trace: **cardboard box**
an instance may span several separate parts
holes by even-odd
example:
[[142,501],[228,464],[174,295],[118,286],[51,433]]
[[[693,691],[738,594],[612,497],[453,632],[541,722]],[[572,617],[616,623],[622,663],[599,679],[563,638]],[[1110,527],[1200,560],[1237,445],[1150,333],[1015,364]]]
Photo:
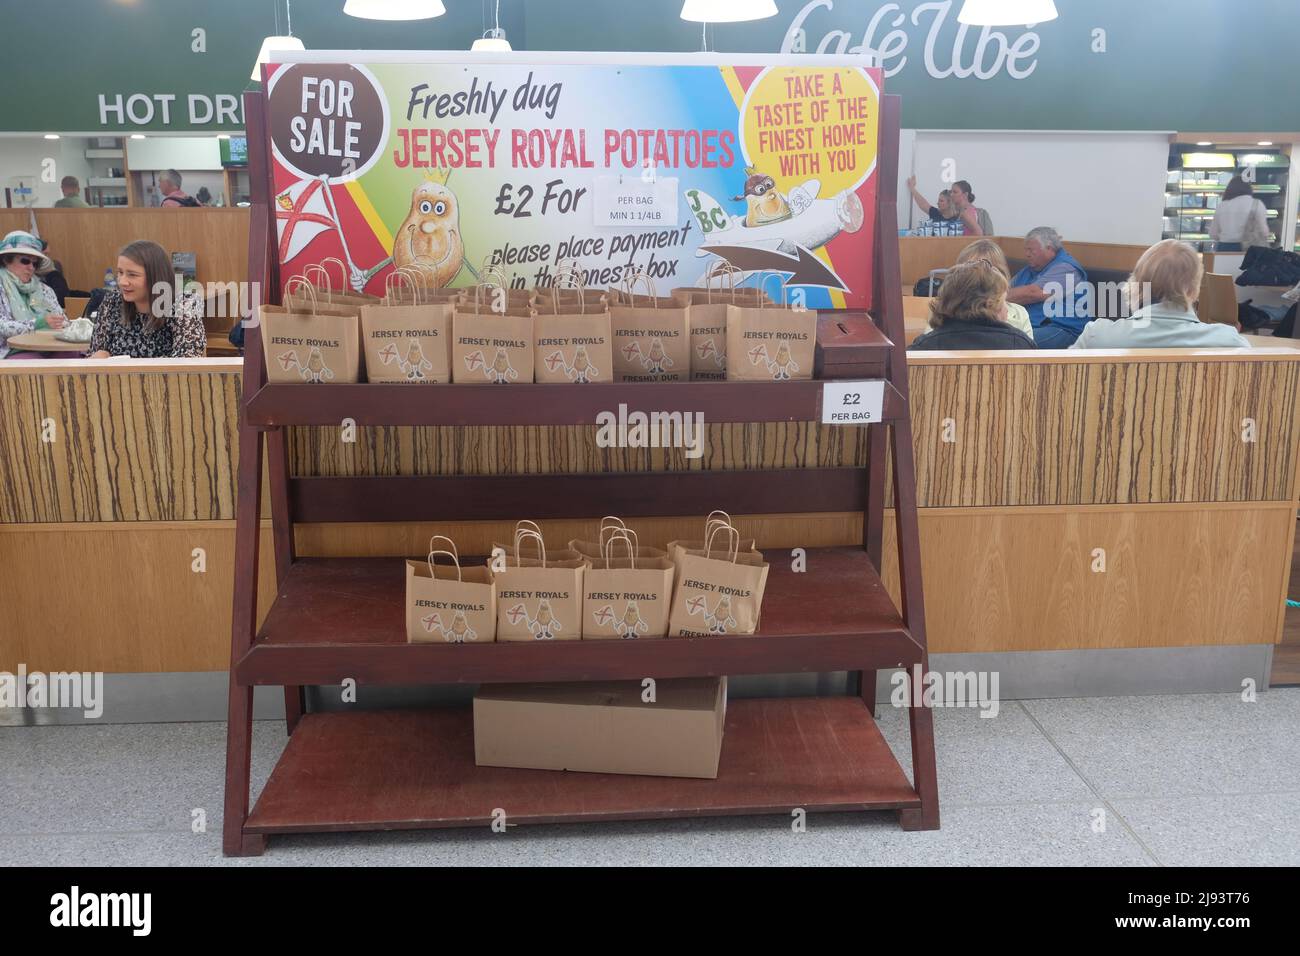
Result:
[[641,681],[482,685],[474,700],[474,732],[477,765],[488,766],[683,777],[716,778],[726,711],[726,677],[657,680],[655,703],[643,703]]

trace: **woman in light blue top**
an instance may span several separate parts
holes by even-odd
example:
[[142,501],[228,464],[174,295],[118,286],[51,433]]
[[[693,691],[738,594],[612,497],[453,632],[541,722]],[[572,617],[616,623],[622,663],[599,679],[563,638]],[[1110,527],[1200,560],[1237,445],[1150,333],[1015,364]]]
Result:
[[1232,326],[1201,322],[1192,306],[1199,296],[1203,270],[1200,254],[1188,243],[1168,238],[1152,246],[1141,256],[1129,281],[1128,298],[1137,309],[1126,319],[1093,321],[1087,325],[1071,348],[1120,349],[1149,348],[1249,348],[1251,343]]

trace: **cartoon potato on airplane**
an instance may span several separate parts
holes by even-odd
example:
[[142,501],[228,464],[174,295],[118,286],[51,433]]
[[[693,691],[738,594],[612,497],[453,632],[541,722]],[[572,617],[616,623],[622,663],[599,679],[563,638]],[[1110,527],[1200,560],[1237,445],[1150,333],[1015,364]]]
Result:
[[743,195],[733,197],[733,201],[745,201],[748,206],[744,224],[749,227],[756,227],[784,221],[791,218],[792,212],[787,199],[777,190],[775,182],[771,176],[760,173],[753,167],[746,167],[747,178],[744,186]]

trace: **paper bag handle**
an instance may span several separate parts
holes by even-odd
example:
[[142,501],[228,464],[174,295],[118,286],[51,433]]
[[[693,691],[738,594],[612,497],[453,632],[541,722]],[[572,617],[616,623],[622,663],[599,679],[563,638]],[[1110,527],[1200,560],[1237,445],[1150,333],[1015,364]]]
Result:
[[435,555],[444,555],[452,558],[457,571],[457,578],[458,582],[463,582],[463,574],[458,555],[452,552],[440,549],[430,550],[426,559],[430,570],[431,577],[436,577],[434,570],[435,563],[434,559]]
[[606,557],[610,543],[616,537],[623,536],[628,537],[635,548],[639,548],[639,540],[636,531],[624,526],[601,528],[601,538],[600,543],[602,556]]
[[337,265],[340,271],[340,283],[339,292],[346,292],[348,283],[348,276],[347,269],[344,262],[337,257],[326,257],[321,260],[320,266],[326,275],[327,289],[332,287],[328,270],[323,270],[326,265],[332,263]]
[[[329,297],[331,293],[331,280],[328,272],[323,265],[317,264],[309,264],[303,271],[302,276],[317,289],[326,293],[328,303]],[[318,285],[311,280],[317,276],[323,277],[323,285]]]
[[630,299],[629,305],[635,308],[635,301],[636,295],[635,290],[638,284],[644,284],[646,288],[653,307],[658,308],[657,290],[653,278],[642,269],[626,279],[625,289]]
[[523,540],[531,538],[536,539],[539,555],[543,568],[546,568],[547,560],[544,542],[540,534],[534,531],[526,529],[521,529],[516,531],[514,546],[516,563],[520,562],[520,546]]
[[392,299],[394,280],[400,280],[412,293],[413,300],[418,302],[416,287],[407,273],[401,270],[394,270],[385,276],[384,285],[384,305],[392,306]]
[[[449,545],[451,554],[459,560],[458,549],[454,541],[447,536],[439,535],[435,535],[430,538],[429,545],[430,554],[434,552],[434,541],[444,541]],[[447,552],[438,552],[442,554]]]
[[636,570],[636,547],[630,534],[630,529],[623,528],[611,536],[605,549],[604,554],[606,570],[609,569],[612,558],[613,545],[616,540],[623,540],[626,544],[628,552],[628,559],[632,570]]
[[[733,526],[733,522],[730,515],[726,512],[721,510],[712,510],[706,518],[705,529],[705,534],[707,535],[713,523],[718,520],[723,524],[727,526]],[[721,516],[720,520],[715,516]]]
[[[576,260],[565,259],[561,261],[575,263],[571,268],[561,272],[557,263],[557,271],[551,286],[551,292],[553,308],[556,314],[560,313],[559,294],[561,288],[578,290],[579,314],[585,314],[585,305],[586,301],[585,286],[576,267]],[[561,287],[561,280],[566,280],[567,284]]]
[[421,269],[411,266],[407,266],[394,270],[396,273],[408,277],[416,283],[411,287],[413,300],[418,304],[422,304],[428,301],[428,278],[426,273]]
[[312,304],[311,314],[316,314],[318,307],[316,296],[316,289],[309,280],[302,275],[297,275],[289,278],[286,282],[284,288],[284,297],[286,300],[291,299],[293,294],[292,289],[299,288],[305,289],[308,293]]
[[726,278],[728,287],[731,293],[731,299],[734,304],[736,291],[735,276],[744,273],[725,259],[717,258],[706,271],[704,278],[705,282],[706,302],[710,304],[714,278]]
[[734,564],[738,560],[739,544],[739,532],[733,527],[729,525],[716,524],[706,538],[704,551],[706,557],[711,555],[713,538],[720,531],[726,532],[729,538],[728,553],[730,562]]

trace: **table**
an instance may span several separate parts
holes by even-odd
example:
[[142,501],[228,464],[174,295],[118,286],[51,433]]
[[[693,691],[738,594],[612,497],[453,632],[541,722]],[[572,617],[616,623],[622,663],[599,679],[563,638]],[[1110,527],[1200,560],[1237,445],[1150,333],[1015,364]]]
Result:
[[45,329],[8,337],[7,344],[12,349],[17,349],[46,352],[86,352],[89,348],[89,343],[66,342],[55,337],[55,330]]

